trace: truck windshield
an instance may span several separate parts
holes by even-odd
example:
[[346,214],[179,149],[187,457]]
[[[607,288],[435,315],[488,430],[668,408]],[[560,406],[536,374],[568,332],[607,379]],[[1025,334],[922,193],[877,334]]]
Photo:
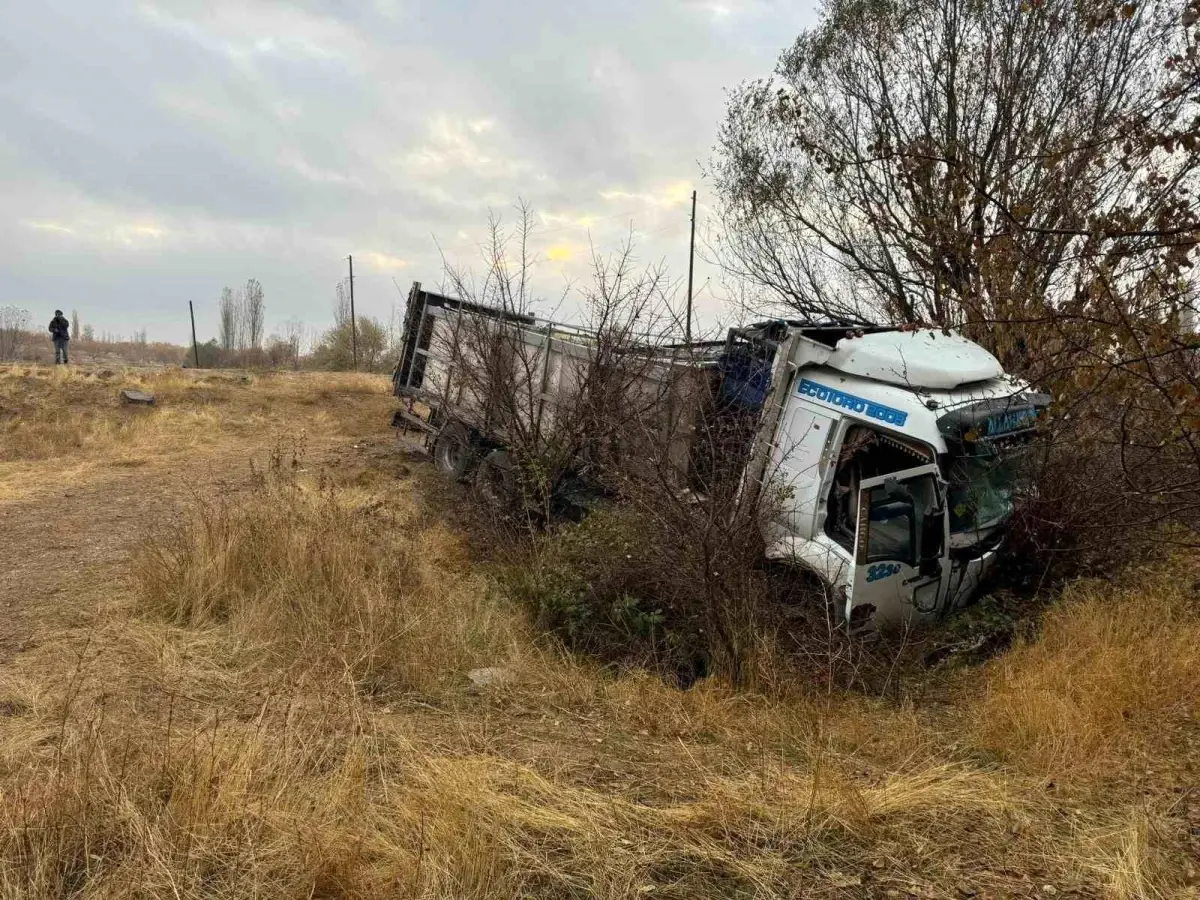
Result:
[[950,465],[948,476],[949,483],[948,498],[951,532],[958,533],[988,530],[1005,521],[1012,514],[1014,497],[1026,470],[1027,448],[1016,448],[999,451],[989,444],[980,442],[967,448],[973,453],[956,457]]

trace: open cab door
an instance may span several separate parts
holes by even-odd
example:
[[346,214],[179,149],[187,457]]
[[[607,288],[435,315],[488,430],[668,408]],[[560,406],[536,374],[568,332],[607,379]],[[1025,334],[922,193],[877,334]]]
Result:
[[948,524],[944,487],[937,465],[931,464],[862,480],[859,486],[857,527],[854,560],[845,614],[852,632],[932,619],[945,612],[950,573]]

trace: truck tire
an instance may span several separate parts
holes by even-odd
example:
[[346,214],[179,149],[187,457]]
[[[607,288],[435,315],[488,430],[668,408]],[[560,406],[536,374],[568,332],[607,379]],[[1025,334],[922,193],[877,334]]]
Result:
[[460,481],[468,478],[478,462],[477,455],[468,428],[462,423],[456,420],[450,420],[442,427],[435,441],[433,453],[436,465],[443,473]]
[[504,449],[494,449],[482,458],[475,473],[474,485],[479,495],[490,505],[499,510],[512,510],[516,504],[516,478],[511,457]]
[[769,599],[784,619],[822,629],[831,615],[840,615],[834,604],[835,595],[834,588],[813,572],[779,561],[768,561],[764,568]]

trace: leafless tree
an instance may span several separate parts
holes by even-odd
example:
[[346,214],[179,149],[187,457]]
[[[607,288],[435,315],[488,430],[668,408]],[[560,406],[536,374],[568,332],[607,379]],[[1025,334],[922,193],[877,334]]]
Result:
[[[474,479],[478,491],[511,516],[513,508],[528,513],[517,522],[534,533],[554,517],[560,498],[582,484],[605,492],[630,514],[625,538],[638,544],[637,552],[604,561],[607,567],[630,578],[611,599],[630,598],[639,590],[676,625],[699,637],[701,654],[736,683],[748,682],[763,633],[756,630],[755,604],[762,598],[762,516],[771,506],[771,490],[742,490],[738,477],[711,478],[692,464],[697,442],[714,437],[718,429],[705,419],[711,407],[711,360],[701,357],[713,347],[679,345],[681,326],[664,269],[638,265],[631,242],[609,256],[593,253],[591,277],[577,287],[578,325],[561,325],[534,317],[536,256],[531,252],[534,220],[529,207],[521,206],[513,228],[492,217],[480,272],[448,268],[444,294],[461,301],[439,328],[443,343],[430,335],[431,353],[450,362],[451,379],[435,382],[446,403],[439,443],[470,439],[453,417],[464,414],[464,424],[477,433]],[[634,571],[635,559],[653,563]],[[561,294],[546,306],[565,305]]]
[[0,307],[0,360],[13,360],[17,358],[24,340],[24,335],[28,331],[31,319],[29,311],[15,306]]
[[232,290],[227,286],[222,289],[218,307],[219,319],[219,343],[223,351],[232,352],[238,348],[239,325],[239,309]]
[[246,283],[241,295],[243,306],[241,318],[244,324],[243,342],[239,349],[247,350],[255,350],[260,349],[264,337],[265,315],[265,302],[263,289],[261,283],[257,279],[249,278]]
[[289,349],[289,361],[293,368],[298,369],[304,343],[306,330],[303,321],[295,317],[286,321],[283,325],[283,340]]
[[72,310],[72,318],[71,337],[77,339],[81,337],[82,335],[79,315],[77,310]]
[[349,294],[349,279],[343,278],[335,285],[335,297],[334,314],[335,326],[348,325],[351,319],[351,308]]

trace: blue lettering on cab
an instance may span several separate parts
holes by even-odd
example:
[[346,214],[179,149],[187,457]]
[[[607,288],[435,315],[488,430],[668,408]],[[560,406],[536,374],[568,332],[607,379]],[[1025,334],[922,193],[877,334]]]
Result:
[[897,564],[891,564],[886,563],[869,566],[865,582],[869,583],[888,578],[898,574],[901,570],[901,566]]
[[800,395],[812,398],[824,403],[860,414],[897,427],[904,427],[908,413],[837,390],[807,379],[801,379],[798,391]]

